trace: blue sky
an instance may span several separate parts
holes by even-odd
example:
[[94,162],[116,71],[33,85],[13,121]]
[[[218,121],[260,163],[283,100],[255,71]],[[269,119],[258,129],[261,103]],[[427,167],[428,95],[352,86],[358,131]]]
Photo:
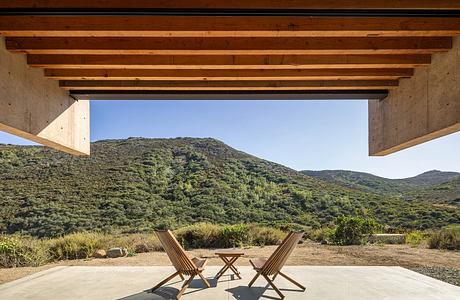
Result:
[[[265,159],[279,163],[298,170],[347,169],[368,172],[384,177],[397,178],[412,176],[428,170],[460,171],[460,132],[384,157],[368,157],[367,116],[367,101],[340,101],[98,101],[91,101],[91,140],[97,140],[137,136],[144,137],[211,137],[221,140],[235,148]],[[25,140],[0,132],[0,143],[32,144]]]

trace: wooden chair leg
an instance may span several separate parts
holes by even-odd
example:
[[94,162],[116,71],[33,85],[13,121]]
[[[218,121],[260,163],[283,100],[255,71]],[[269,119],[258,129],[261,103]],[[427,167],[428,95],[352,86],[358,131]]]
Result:
[[182,281],[185,279],[183,275],[180,273],[179,274],[179,275]]
[[272,278],[272,281],[275,280],[275,279],[279,273],[277,273],[275,274],[274,275]]
[[263,275],[263,276],[272,287],[275,291],[280,297],[282,299],[286,298],[285,297],[281,292],[275,285],[271,279],[266,275]]
[[181,289],[177,295],[176,294],[176,299],[179,300],[182,296],[185,291],[188,287],[190,283],[193,279],[195,276],[196,275],[192,275],[183,285]]
[[211,287],[207,279],[203,276],[201,272],[198,273],[198,274],[203,282],[204,282],[205,285],[209,288]]
[[248,286],[249,287],[251,287],[256,280],[260,275],[260,272],[257,272],[257,273],[251,281]]
[[306,290],[306,287],[305,287],[293,279],[289,277],[285,274],[281,272],[278,272],[278,274],[279,274],[285,278],[289,281],[294,284],[300,288],[304,291]]
[[167,282],[171,280],[173,278],[178,275],[182,275],[178,272],[175,272],[175,273],[171,275],[162,281],[150,290],[153,292],[154,291],[163,285]]

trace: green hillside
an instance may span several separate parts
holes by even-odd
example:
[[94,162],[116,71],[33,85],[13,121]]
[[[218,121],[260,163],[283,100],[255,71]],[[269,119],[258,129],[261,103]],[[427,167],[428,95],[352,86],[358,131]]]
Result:
[[313,171],[306,170],[301,172],[306,175],[310,176],[343,186],[368,192],[386,195],[400,195],[413,190],[417,186],[403,181],[396,181],[389,179],[362,172],[349,171],[345,170],[335,170]]
[[98,230],[106,232],[143,232],[159,226],[175,227],[200,221],[219,223],[253,222],[270,224],[279,223],[296,223],[313,226],[325,225],[339,215],[356,215],[373,217],[383,224],[395,227],[422,228],[440,227],[451,223],[460,223],[460,215],[455,207],[435,206],[418,200],[406,201],[397,197],[379,195],[348,188],[304,175],[286,167],[260,159],[236,150],[214,139],[179,138],[175,139],[150,139],[132,138],[125,140],[109,140],[92,143],[91,157],[75,157],[42,147],[0,145],[0,232],[23,232],[38,236],[56,236],[68,232],[84,230]]
[[460,208],[460,177],[458,177],[437,185],[424,188],[416,190],[406,195],[406,199],[414,201],[427,201],[436,204],[441,205],[452,206]]
[[458,205],[460,208],[460,173],[450,172],[443,172],[434,170],[426,172],[414,177],[402,179],[389,179],[376,176],[368,173],[339,170],[325,170],[323,171],[302,171],[302,173],[335,184],[363,191],[384,195],[389,195],[401,197],[407,200],[449,205]]

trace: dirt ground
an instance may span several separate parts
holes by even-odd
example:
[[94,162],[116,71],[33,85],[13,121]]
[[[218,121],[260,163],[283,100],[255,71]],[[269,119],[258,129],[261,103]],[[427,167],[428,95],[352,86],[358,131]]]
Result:
[[[422,267],[435,267],[448,268],[460,273],[460,251],[445,251],[422,248],[414,248],[407,245],[379,245],[357,246],[340,246],[322,245],[310,242],[306,242],[296,248],[287,262],[287,265],[350,265],[400,266],[417,270]],[[63,261],[39,267],[29,267],[6,269],[0,269],[0,284],[10,281],[44,270],[57,266],[142,266],[171,265],[166,253],[160,252],[151,252],[129,257],[110,259],[95,259]],[[249,265],[249,259],[259,257],[268,257],[277,246],[267,246],[265,247],[255,247],[244,249],[245,256],[237,261],[236,265]],[[214,254],[215,250],[200,249],[187,252],[191,255],[209,259],[208,265],[222,265],[222,261]]]

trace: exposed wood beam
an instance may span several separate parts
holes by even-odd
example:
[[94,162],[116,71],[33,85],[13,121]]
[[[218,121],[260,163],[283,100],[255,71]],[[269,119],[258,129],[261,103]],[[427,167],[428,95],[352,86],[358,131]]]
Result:
[[129,91],[97,90],[73,90],[69,92],[75,99],[96,101],[99,100],[261,100],[265,101],[270,100],[356,100],[381,99],[385,98],[388,94],[388,90],[361,90],[357,91],[349,90],[329,90],[317,91],[313,90],[303,91],[283,91],[279,90],[267,91],[176,91]]
[[231,1],[225,0],[176,0],[172,1],[168,0],[136,0],[132,1],[120,0],[15,0],[13,1],[0,1],[0,8],[29,8],[33,9],[42,8],[44,9],[49,8],[57,9],[68,8],[77,8],[82,9],[86,8],[99,9],[115,8],[122,9],[140,9],[144,8],[153,9],[301,9],[305,10],[316,9],[460,9],[460,2],[453,0],[367,0],[349,0],[345,1],[341,0],[325,0],[321,1],[311,0],[235,0]]
[[104,70],[102,69],[46,69],[45,76],[52,79],[65,80],[191,80],[262,80],[395,80],[404,77],[409,77],[413,75],[413,69],[310,69],[288,70],[198,70],[191,69],[187,70],[163,70],[115,69]]
[[444,51],[448,51],[452,45],[452,37],[402,37],[352,38],[285,38],[281,37],[276,39],[270,38],[63,38],[51,37],[45,38],[23,37],[21,38],[6,38],[7,48],[11,51],[33,54],[129,54],[152,55],[217,55],[221,54],[232,55],[281,55],[285,54],[298,55],[322,55],[367,54],[426,54]]
[[460,18],[437,18],[393,17],[384,18],[368,17],[355,18],[339,17],[289,17],[267,16],[177,16],[36,16],[1,16],[0,21],[0,35],[22,37],[169,37],[345,37],[355,37],[384,36],[388,37],[407,36],[449,36],[460,34]]
[[120,69],[124,68],[135,69],[307,69],[330,68],[411,68],[431,64],[431,55],[369,55],[305,56],[279,55],[271,56],[250,55],[234,56],[228,55],[216,56],[177,56],[167,55],[163,56],[141,55],[28,55],[28,64],[35,67],[51,68],[100,69]]
[[182,81],[123,81],[60,81],[60,86],[65,89],[72,90],[128,90],[132,91],[139,90],[155,90],[159,91],[170,90],[176,91],[181,90],[191,91],[196,90],[223,90],[227,91],[238,90],[339,90],[370,90],[374,89],[381,90],[397,88],[398,84],[398,80],[379,80],[361,81],[357,80],[349,81],[344,80],[328,81],[254,81],[190,81],[186,82]]

